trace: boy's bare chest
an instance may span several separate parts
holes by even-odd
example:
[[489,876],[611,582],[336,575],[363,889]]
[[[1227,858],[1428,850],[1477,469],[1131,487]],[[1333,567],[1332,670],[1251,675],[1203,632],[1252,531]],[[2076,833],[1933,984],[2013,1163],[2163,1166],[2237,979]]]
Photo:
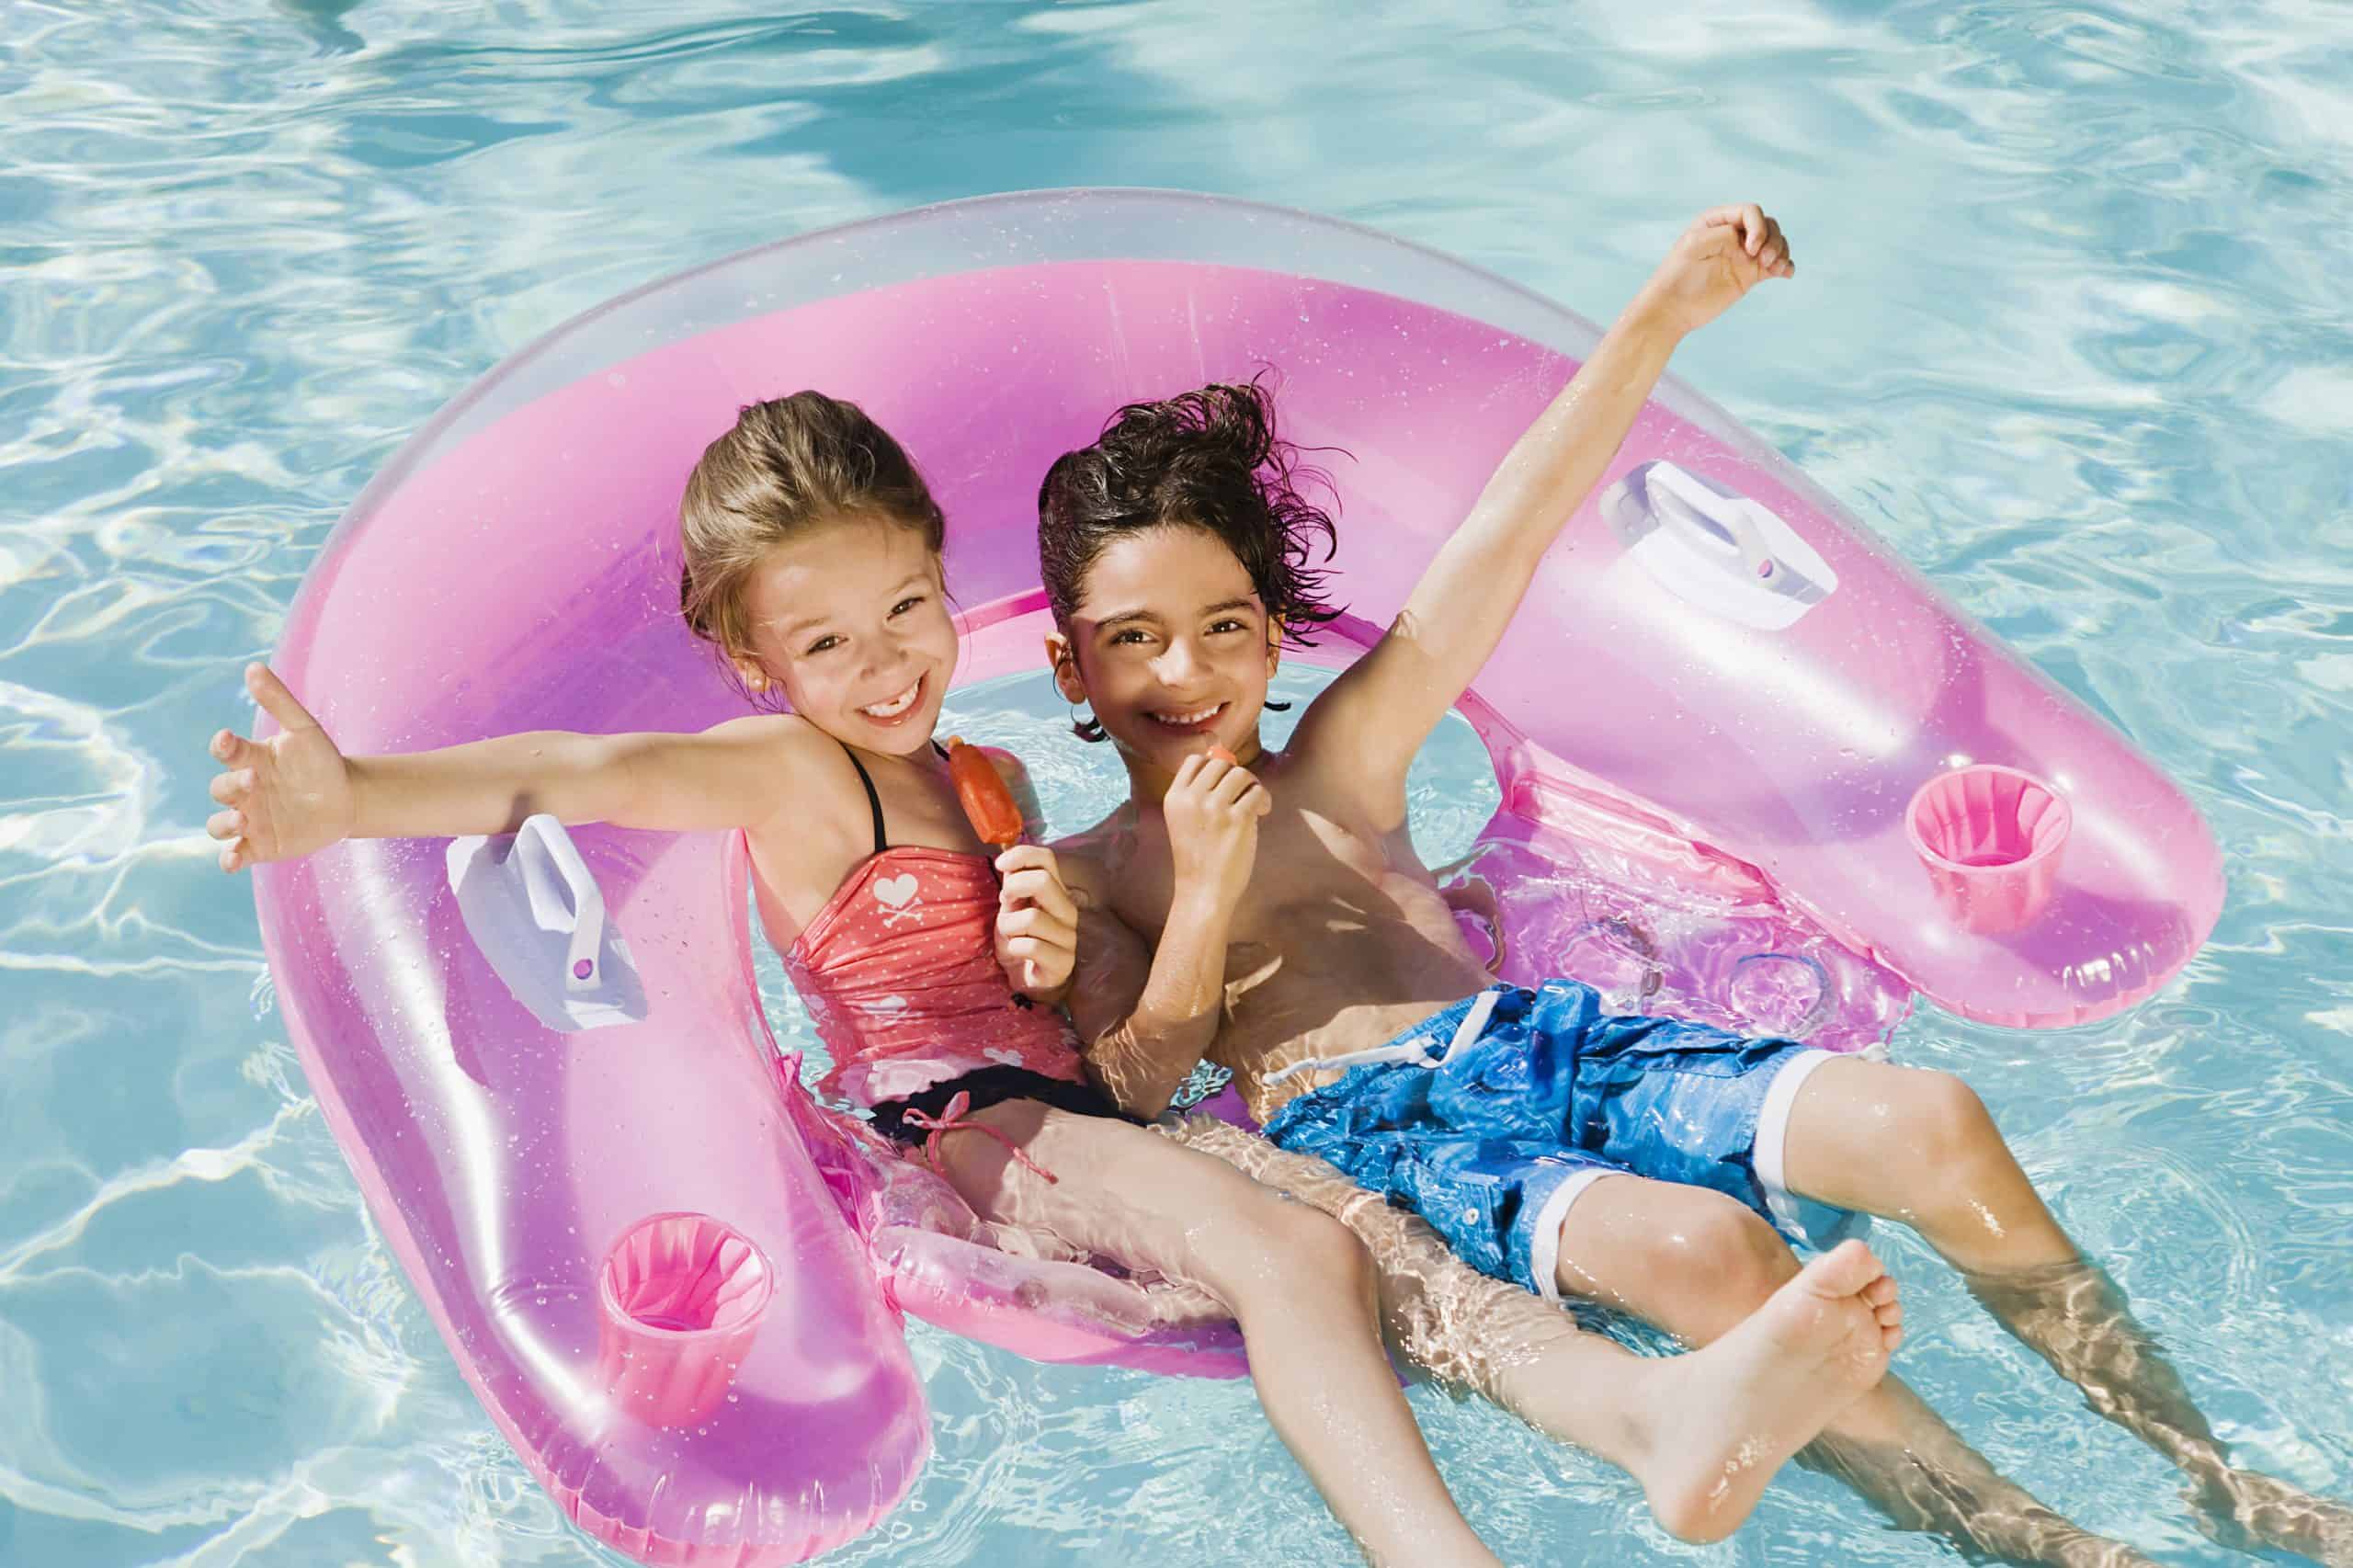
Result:
[[[1404,844],[1383,841],[1314,811],[1279,808],[1262,822],[1251,880],[1229,926],[1229,944],[1233,946],[1278,944],[1286,931],[1295,931],[1303,906],[1395,915],[1396,895],[1419,891],[1436,898],[1427,876]],[[1175,892],[1172,861],[1165,836],[1140,841],[1118,881],[1116,895],[1122,918],[1133,928],[1157,937],[1164,930]]]

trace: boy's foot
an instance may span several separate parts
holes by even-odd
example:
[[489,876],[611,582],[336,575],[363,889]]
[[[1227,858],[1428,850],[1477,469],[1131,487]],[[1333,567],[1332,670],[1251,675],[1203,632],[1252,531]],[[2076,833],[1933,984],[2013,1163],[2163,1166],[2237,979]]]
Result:
[[1779,1468],[1865,1392],[1880,1382],[1903,1333],[1895,1283],[1865,1244],[1850,1240],[1811,1263],[1738,1326],[1701,1350],[1660,1364],[1665,1382],[1651,1455],[1636,1469],[1655,1517],[1676,1537],[1694,1543],[1722,1540],[1745,1521]]
[[2329,1568],[2353,1568],[2353,1507],[2311,1495],[2274,1477],[2253,1471],[2226,1470],[2186,1494],[2194,1507],[2206,1516],[2202,1527],[2222,1544],[2242,1551],[2276,1550],[2298,1555]]

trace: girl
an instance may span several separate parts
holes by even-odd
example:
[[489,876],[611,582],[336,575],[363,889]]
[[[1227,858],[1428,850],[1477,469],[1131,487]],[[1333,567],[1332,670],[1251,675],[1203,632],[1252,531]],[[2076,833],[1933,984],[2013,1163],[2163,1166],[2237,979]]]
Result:
[[[510,832],[530,813],[668,832],[744,830],[762,920],[837,1062],[821,1086],[872,1108],[875,1127],[927,1160],[984,1219],[1050,1232],[1075,1248],[1202,1287],[1235,1315],[1269,1419],[1370,1560],[1417,1564],[1494,1562],[1451,1505],[1380,1348],[1371,1259],[1343,1225],[1118,1114],[1088,1084],[1058,1002],[1073,970],[1076,915],[1048,850],[1018,846],[991,862],[965,820],[932,733],[959,651],[941,577],[942,515],[904,449],[856,406],[809,392],[747,408],[693,470],[681,506],[684,617],[719,652],[754,705],[790,704],[692,733],[521,733],[423,754],[347,758],[271,671],[253,665],[247,685],[284,731],[265,744],[221,732],[211,831],[224,870],[307,853],[347,837]],[[1812,1275],[1706,1355],[1651,1363],[1540,1321],[1493,1375],[1525,1376],[1565,1334],[1610,1355],[1620,1376],[1605,1394],[1550,1378],[1553,1403],[1619,1413],[1601,1449],[1638,1471],[1669,1527],[1713,1537],[1737,1526],[1776,1466],[1883,1367],[1893,1333],[1893,1286],[1862,1250]],[[1179,793],[1172,845],[1192,872],[1215,882],[1248,871],[1233,824],[1265,803],[1238,786]],[[1788,1372],[1792,1343],[1802,1365],[1854,1362],[1850,1377],[1813,1380]],[[1415,1267],[1445,1254],[1426,1235],[1427,1251],[1390,1254]],[[1412,1297],[1410,1278],[1385,1292],[1391,1306]]]
[[[932,734],[959,651],[940,575],[944,517],[902,447],[855,405],[809,391],[747,408],[693,470],[682,504],[682,609],[692,631],[714,643],[755,703],[781,697],[793,711],[754,714],[696,734],[521,733],[424,754],[347,758],[266,666],[248,668],[247,686],[284,732],[262,744],[222,731],[212,741],[223,869],[301,855],[347,838],[511,832],[531,813],[667,832],[744,830],[761,916],[838,1063],[823,1086],[872,1107],[879,1131],[928,1150],[978,1213],[1003,1214],[1007,1187],[1032,1187],[1023,1218],[1079,1248],[1202,1286],[1236,1316],[1269,1419],[1372,1562],[1494,1563],[1450,1502],[1379,1346],[1369,1257],[1341,1225],[1120,1117],[1085,1084],[1066,1026],[1053,1008],[1015,1003],[1057,995],[1072,967],[1073,915],[1041,849],[1017,847],[993,864],[965,821]],[[874,1006],[885,993],[907,998],[902,1012]],[[1379,1484],[1339,1485],[1369,1470]]]

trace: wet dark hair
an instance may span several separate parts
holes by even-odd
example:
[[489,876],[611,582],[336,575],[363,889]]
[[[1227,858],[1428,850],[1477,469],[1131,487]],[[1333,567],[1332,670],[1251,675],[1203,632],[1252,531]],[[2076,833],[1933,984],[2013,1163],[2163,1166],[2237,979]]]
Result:
[[[862,518],[914,529],[936,557],[944,543],[944,515],[905,449],[858,405],[811,390],[742,407],[735,426],[709,445],[688,479],[679,510],[682,561],[679,608],[691,632],[717,647],[740,687],[732,660],[752,656],[751,632],[743,601],[743,587],[768,551],[800,534],[843,519]],[[759,706],[762,699],[746,688],[745,698]]]
[[[1166,526],[1195,527],[1219,539],[1240,562],[1286,646],[1313,646],[1313,631],[1342,612],[1324,598],[1325,570],[1310,564],[1319,535],[1326,562],[1337,547],[1334,517],[1301,494],[1303,485],[1332,490],[1326,474],[1301,462],[1301,449],[1276,435],[1271,395],[1256,380],[1247,384],[1213,384],[1164,401],[1129,404],[1113,415],[1094,445],[1066,453],[1051,465],[1040,487],[1039,540],[1042,581],[1058,624],[1067,633],[1087,574],[1105,548],[1120,538]],[[1082,739],[1103,740],[1101,723],[1090,718],[1073,725]]]

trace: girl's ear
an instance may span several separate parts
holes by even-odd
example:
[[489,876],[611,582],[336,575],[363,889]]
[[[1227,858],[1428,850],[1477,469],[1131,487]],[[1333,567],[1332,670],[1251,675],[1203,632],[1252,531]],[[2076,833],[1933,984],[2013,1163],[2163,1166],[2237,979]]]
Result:
[[1279,666],[1282,643],[1282,629],[1279,623],[1270,619],[1268,626],[1267,653],[1267,670],[1269,680],[1275,676]]
[[1045,655],[1051,670],[1057,690],[1066,703],[1076,705],[1088,701],[1084,681],[1079,672],[1074,648],[1068,638],[1059,631],[1051,631],[1044,638]]
[[764,695],[772,690],[781,693],[782,681],[769,673],[756,651],[744,650],[730,653],[730,661],[745,688],[756,695]]

